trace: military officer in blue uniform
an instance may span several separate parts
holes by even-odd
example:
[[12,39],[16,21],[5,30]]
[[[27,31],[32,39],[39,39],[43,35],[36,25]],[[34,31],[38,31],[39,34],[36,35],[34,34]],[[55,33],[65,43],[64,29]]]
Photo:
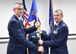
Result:
[[47,47],[45,46],[50,47],[51,47],[50,53],[51,52],[50,54],[68,54],[67,44],[68,34],[69,33],[67,25],[66,25],[62,19],[63,18],[63,14],[62,10],[58,9],[56,11],[55,9],[54,15],[54,19],[56,23],[56,24],[53,29],[51,33],[48,35],[44,33],[41,31],[40,32],[43,38],[47,38],[48,40],[47,41],[39,40],[39,44],[44,46]]
[[14,14],[11,18],[8,24],[9,40],[9,41],[7,49],[7,54],[26,54],[26,48],[27,46],[30,50],[31,49],[35,51],[43,52],[43,47],[40,46],[40,47],[37,46],[32,43],[25,38],[25,36],[26,34],[37,30],[37,28],[39,25],[40,24],[36,24],[35,26],[28,28],[29,29],[24,28],[22,21],[21,22],[20,18],[22,15],[24,8],[23,10],[23,5],[20,3],[16,3],[13,8]]
[[[47,40],[39,36],[41,35],[38,33],[39,28],[40,29],[42,28],[38,27],[37,31],[35,31],[31,33],[29,33],[28,40],[30,41],[37,46],[39,46],[38,41],[40,39],[45,40],[43,41]],[[40,52],[34,51],[30,49],[29,50],[29,54],[41,54]],[[43,54],[48,54],[48,47],[45,47],[44,49],[44,53]],[[37,19],[34,23],[34,26],[37,22]],[[42,30],[44,34],[45,33],[47,32]]]

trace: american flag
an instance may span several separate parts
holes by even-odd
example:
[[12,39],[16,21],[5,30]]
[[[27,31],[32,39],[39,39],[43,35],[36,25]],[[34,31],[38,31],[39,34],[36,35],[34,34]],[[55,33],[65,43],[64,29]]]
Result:
[[26,11],[24,11],[22,16],[23,20],[24,27],[26,27],[26,25],[28,22],[28,12]]
[[24,11],[22,16],[23,20],[24,27],[26,28],[26,25],[29,24],[28,21],[28,12],[26,8],[25,1],[26,0],[22,0],[22,1],[24,7]]

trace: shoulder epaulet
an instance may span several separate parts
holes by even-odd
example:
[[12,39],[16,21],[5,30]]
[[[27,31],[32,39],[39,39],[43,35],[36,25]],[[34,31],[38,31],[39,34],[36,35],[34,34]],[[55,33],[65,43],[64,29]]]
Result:
[[64,23],[63,26],[66,26]]

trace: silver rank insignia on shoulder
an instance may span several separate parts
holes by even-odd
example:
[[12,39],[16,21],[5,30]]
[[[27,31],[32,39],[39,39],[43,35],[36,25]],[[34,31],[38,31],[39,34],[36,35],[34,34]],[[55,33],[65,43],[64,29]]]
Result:
[[56,34],[59,32],[56,30],[54,30],[53,33]]

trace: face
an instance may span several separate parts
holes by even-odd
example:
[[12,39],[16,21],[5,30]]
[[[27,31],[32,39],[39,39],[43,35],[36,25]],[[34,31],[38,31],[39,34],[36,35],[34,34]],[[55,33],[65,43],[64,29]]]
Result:
[[40,32],[41,31],[41,27],[39,26],[37,30],[37,32]]
[[56,23],[60,22],[61,21],[63,16],[62,17],[61,12],[55,12],[54,15],[54,19]]
[[18,16],[22,16],[22,14],[24,10],[23,6],[19,4],[17,4],[13,7],[15,8],[13,9],[16,15]]

